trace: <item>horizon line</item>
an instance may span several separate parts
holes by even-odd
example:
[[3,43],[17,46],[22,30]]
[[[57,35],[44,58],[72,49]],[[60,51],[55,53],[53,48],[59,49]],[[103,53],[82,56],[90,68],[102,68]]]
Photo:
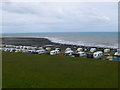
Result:
[[[0,34],[16,34],[16,33],[19,34],[19,33],[78,33],[78,32],[16,32],[14,33],[14,32],[3,33],[3,32],[2,33],[0,32]],[[79,33],[90,33],[90,32],[79,32]],[[119,31],[111,31],[111,32],[119,32]],[[109,31],[105,31],[104,33]],[[97,33],[100,33],[100,32],[97,32]],[[91,32],[92,34],[93,32]],[[102,33],[103,33],[103,32]]]

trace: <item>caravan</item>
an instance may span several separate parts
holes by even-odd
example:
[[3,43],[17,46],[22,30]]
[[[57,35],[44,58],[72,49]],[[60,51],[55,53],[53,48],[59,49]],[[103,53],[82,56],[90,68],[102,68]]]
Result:
[[51,52],[50,50],[50,55],[55,55],[60,53],[60,51],[58,50],[52,50]]
[[73,54],[71,53],[75,53],[71,50],[67,50],[69,51],[65,51],[65,56],[71,56]]
[[77,52],[79,52],[83,51],[83,48],[79,48],[78,47]]
[[116,51],[114,55],[116,56],[120,56],[120,52],[117,51],[117,53]]
[[92,48],[91,47],[90,52],[95,52],[96,50],[96,48]]
[[109,53],[110,51],[110,49],[104,49],[104,53]]
[[15,52],[15,48],[10,48],[10,52]]
[[102,51],[98,51],[93,53],[93,57],[96,59],[101,59],[103,56],[103,52]]
[[66,51],[71,51],[71,48],[66,48],[65,52]]
[[44,54],[46,51],[43,49],[39,50],[37,50],[35,51],[39,53],[37,54]]
[[44,48],[48,51],[52,49],[49,47]]
[[86,56],[88,55],[84,52],[78,52],[79,56],[82,57]]

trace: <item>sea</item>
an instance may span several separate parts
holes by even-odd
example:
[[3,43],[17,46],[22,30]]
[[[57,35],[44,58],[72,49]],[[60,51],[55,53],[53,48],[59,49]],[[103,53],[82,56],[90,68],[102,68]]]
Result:
[[2,37],[25,37],[40,38],[46,38],[52,41],[53,42],[65,44],[79,45],[79,46],[83,45],[81,46],[89,46],[98,47],[113,48],[118,48],[118,32],[49,32],[45,33],[43,32],[41,33],[10,33],[2,34]]

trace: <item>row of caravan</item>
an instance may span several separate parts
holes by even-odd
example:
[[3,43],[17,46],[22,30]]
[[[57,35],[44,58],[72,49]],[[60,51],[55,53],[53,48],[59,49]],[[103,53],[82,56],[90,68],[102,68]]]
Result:
[[[17,46],[11,45],[7,45],[1,48],[0,49],[1,50],[7,52],[22,52],[26,53],[39,54],[46,54],[55,55],[63,53],[63,55],[67,56],[76,57],[85,57],[99,59],[103,58],[105,55],[105,54],[109,56],[110,56],[110,51],[111,53],[110,49],[105,49],[101,51],[97,51],[97,49],[95,48],[90,48],[89,50],[84,48],[77,48],[75,52],[75,49],[74,51],[70,48],[66,48],[65,51],[61,51],[61,49],[59,48],[55,48],[53,51],[50,47],[42,48],[44,47],[39,47],[25,46]],[[116,56],[120,56],[120,50],[116,50],[118,51],[113,54]]]
[[[99,59],[103,57],[103,52],[101,51],[97,51],[93,53],[89,53],[83,52],[85,51],[80,51],[75,53],[74,51],[71,50],[65,51],[65,56],[79,57],[86,57],[90,58],[88,57],[93,58]],[[91,54],[91,56],[89,55]]]
[[[49,49],[49,51],[52,50],[50,47],[45,47],[47,48],[40,47],[30,46],[26,46],[18,45],[20,46],[10,45],[0,45],[1,47],[6,48],[12,48],[19,49],[32,50],[37,50],[44,49],[48,51]],[[77,48],[76,52],[77,50],[77,52],[86,51],[84,52],[88,51],[92,53],[97,51],[97,49],[95,48],[90,48],[89,50],[85,48]],[[104,49],[104,53],[110,52],[110,49]],[[68,51],[72,49],[70,48],[66,48],[67,49],[64,51]],[[59,50],[61,48],[55,48],[55,50]],[[53,50],[52,52],[54,52]]]
[[[85,57],[89,58],[102,59],[103,58],[109,60],[115,60],[120,61],[120,51],[118,48],[116,53],[114,50],[114,52],[112,51],[109,50],[111,49],[105,49],[101,51],[97,51],[97,49],[96,48],[92,48],[91,47],[90,52],[86,52],[86,50],[81,49],[83,48],[78,48],[77,51],[77,53],[76,53],[72,50],[69,48],[67,50],[66,48],[65,54],[66,56],[79,57]],[[112,52],[113,54],[110,53]]]
[[[39,50],[30,50],[22,49],[8,48],[0,48],[2,50],[6,52],[22,52],[26,53],[39,54],[43,54],[47,53],[47,51],[43,49]],[[69,48],[70,49],[67,48],[64,53],[65,56],[68,56],[77,57],[75,56],[80,57],[87,57],[88,55],[89,54],[83,51],[75,52]],[[103,52],[101,51],[97,51],[93,53],[93,58],[99,59],[103,57]],[[49,54],[52,55],[56,55],[61,53],[62,52],[58,49],[57,49],[50,51]]]
[[0,48],[0,50],[7,52],[20,52],[29,53],[33,53],[42,54],[46,52],[44,49],[38,50],[31,50],[21,49],[9,48]]
[[[84,52],[88,51],[92,53],[97,51],[97,49],[95,48],[90,48],[90,50],[88,50],[85,48],[86,49],[80,48],[79,48],[76,50],[77,52],[86,51]],[[104,49],[104,53],[109,53],[110,51],[110,49]],[[68,50],[71,50],[71,48],[66,48],[66,52]]]
[[[43,49],[43,47],[39,47],[31,46],[26,46],[18,45],[20,46],[10,45],[0,45],[0,47],[7,48],[12,48],[19,49],[32,50],[38,50]],[[50,47],[46,47],[45,50],[51,50],[51,48]]]
[[[18,45],[20,46],[12,45],[0,45],[0,46],[4,48],[5,46],[5,48],[9,48],[22,49],[32,50],[36,50],[43,49],[43,48],[44,47],[40,47],[30,46],[26,46]],[[94,52],[98,50],[95,48],[90,48],[89,50],[85,48],[77,48],[76,52],[77,51],[78,52],[85,51],[85,52],[87,51]],[[110,52],[110,49],[104,49],[105,54],[106,52]],[[47,48],[44,48],[46,50],[51,50],[51,48],[49,47],[45,47]],[[66,48],[65,52],[66,51],[71,50],[71,48]],[[61,48],[56,48],[54,49],[59,50]]]

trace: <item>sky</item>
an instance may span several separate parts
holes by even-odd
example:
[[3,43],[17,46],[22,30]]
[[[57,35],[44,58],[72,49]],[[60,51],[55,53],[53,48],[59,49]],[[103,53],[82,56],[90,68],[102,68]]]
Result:
[[3,7],[1,9],[0,7],[0,11],[2,11],[2,21],[0,19],[0,22],[2,22],[2,31],[4,33],[27,33],[46,32],[114,32],[118,31],[118,3],[116,2],[6,2],[2,3]]

